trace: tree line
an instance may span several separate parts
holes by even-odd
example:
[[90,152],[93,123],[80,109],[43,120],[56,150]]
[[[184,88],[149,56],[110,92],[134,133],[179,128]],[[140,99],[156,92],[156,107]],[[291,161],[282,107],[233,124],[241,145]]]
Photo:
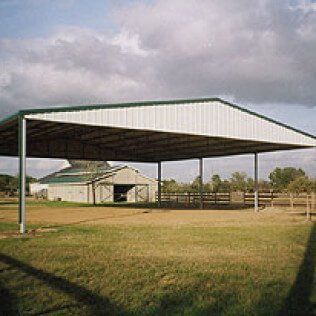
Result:
[[[316,180],[308,177],[304,170],[291,167],[280,168],[276,167],[269,175],[269,180],[259,180],[259,190],[262,191],[287,192],[298,194],[304,192],[316,192]],[[217,174],[212,175],[210,181],[203,183],[203,192],[230,192],[235,191],[250,192],[254,192],[254,179],[243,172],[236,171],[232,173],[228,179],[223,179]],[[164,192],[199,192],[199,176],[190,183],[180,183],[173,179],[163,181],[162,190]],[[18,190],[18,176],[13,176],[4,174],[0,174],[0,192],[12,195],[16,194]],[[26,176],[26,190],[29,191],[29,183],[36,181],[34,177]]]
[[[304,170],[300,168],[297,169],[292,167],[281,168],[277,167],[269,174],[269,180],[258,180],[259,191],[289,192],[297,194],[305,192],[307,193],[316,192],[316,180],[308,177]],[[236,171],[231,174],[230,178],[226,179],[223,179],[217,174],[212,175],[210,181],[203,183],[203,192],[231,192],[235,191],[250,192],[254,192],[254,179],[243,172]],[[174,179],[164,180],[162,186],[162,192],[174,192],[178,193],[189,192],[199,192],[199,176],[190,183],[182,183],[178,182]]]
[[[5,174],[0,174],[0,192],[10,195],[13,195],[17,194],[19,183],[19,181],[18,176],[14,176]],[[28,193],[29,189],[29,183],[37,181],[36,180],[34,177],[26,176],[26,190]]]

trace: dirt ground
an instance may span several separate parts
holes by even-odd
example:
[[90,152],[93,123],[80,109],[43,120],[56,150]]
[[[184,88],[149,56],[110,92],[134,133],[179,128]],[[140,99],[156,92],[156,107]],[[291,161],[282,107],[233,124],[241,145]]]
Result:
[[[291,214],[283,210],[272,208],[265,208],[256,214],[252,209],[240,210],[187,210],[165,209],[152,209],[121,207],[52,207],[32,205],[26,208],[26,222],[33,224],[58,225],[74,225],[78,224],[97,225],[108,225],[159,226],[234,226],[269,224],[274,224],[285,220],[294,224],[298,224],[305,221],[304,213],[299,213]],[[18,221],[18,213],[16,205],[2,205],[0,209],[0,222],[9,222],[13,223]]]

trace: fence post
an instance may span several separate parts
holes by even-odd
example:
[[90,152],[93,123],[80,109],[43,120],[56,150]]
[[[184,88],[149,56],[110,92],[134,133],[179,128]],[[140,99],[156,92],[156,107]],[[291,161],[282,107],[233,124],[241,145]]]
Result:
[[161,174],[162,176],[161,169],[161,162],[160,160],[157,164],[158,180],[158,207],[161,207],[161,199],[162,187]]
[[312,209],[312,211],[315,211],[316,205],[316,193],[314,192],[310,193],[312,194],[311,197],[312,201],[311,205]]
[[274,194],[272,190],[271,192],[271,206],[273,209],[274,205]]
[[254,154],[254,208],[255,212],[259,212],[259,193],[258,176],[258,154],[256,151]]
[[203,209],[203,158],[199,158],[199,203],[200,209]]
[[309,200],[309,196],[307,193],[306,198],[306,212],[307,220],[310,221],[311,219],[310,205]]
[[294,208],[294,206],[293,195],[294,194],[290,193],[290,204],[292,211]]

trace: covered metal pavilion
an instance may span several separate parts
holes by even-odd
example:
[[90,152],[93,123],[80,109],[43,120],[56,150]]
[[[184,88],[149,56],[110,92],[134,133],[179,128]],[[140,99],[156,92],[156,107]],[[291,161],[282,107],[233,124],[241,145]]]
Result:
[[202,199],[203,158],[245,154],[254,154],[255,201],[254,210],[258,211],[258,153],[275,151],[316,147],[316,137],[218,98],[199,99],[111,104],[24,110],[0,122],[0,156],[19,156],[19,220],[21,233],[25,233],[25,191],[26,157],[99,160],[146,162],[154,162],[158,164],[158,202],[161,203],[161,162],[197,158],[200,162],[200,195]]

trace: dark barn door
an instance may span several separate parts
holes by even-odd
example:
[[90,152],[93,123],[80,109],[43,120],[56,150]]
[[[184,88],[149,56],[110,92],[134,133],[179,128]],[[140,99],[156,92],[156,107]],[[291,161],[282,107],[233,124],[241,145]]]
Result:
[[129,190],[134,186],[132,185],[114,185],[114,202],[127,202],[127,194]]

